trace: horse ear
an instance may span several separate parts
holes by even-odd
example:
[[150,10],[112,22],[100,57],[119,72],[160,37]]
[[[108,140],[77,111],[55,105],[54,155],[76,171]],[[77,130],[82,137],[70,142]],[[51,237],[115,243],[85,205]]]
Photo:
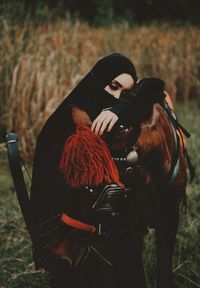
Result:
[[72,118],[75,125],[76,126],[84,126],[91,127],[92,123],[92,122],[88,115],[85,111],[80,109],[80,108],[73,106],[72,109]]

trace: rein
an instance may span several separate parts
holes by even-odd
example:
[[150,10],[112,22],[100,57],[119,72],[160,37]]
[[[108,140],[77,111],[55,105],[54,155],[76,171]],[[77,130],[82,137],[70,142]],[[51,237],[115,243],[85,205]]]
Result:
[[166,189],[173,183],[176,178],[177,175],[179,170],[179,163],[180,165],[179,159],[180,145],[180,141],[178,133],[178,129],[177,124],[175,120],[176,120],[174,115],[169,109],[166,104],[163,106],[161,106],[168,120],[171,125],[173,131],[175,143],[175,149],[172,161],[171,170],[168,177],[168,182],[166,185]]

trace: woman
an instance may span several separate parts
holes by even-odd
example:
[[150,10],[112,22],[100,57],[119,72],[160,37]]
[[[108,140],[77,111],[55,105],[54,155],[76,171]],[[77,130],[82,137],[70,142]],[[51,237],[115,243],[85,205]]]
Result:
[[[83,119],[78,118],[79,124],[88,125],[94,133],[101,135],[106,131],[114,131],[119,117],[129,126],[134,123],[135,119],[129,114],[128,118],[126,114],[127,108],[130,112],[130,105],[134,107],[133,103],[134,93],[127,97],[125,92],[131,90],[137,81],[137,77],[134,65],[128,58],[118,53],[114,53],[103,58],[99,61],[60,105],[47,121],[39,135],[37,141],[33,166],[31,193],[32,217],[34,223],[36,239],[40,238],[41,234],[40,227],[45,222],[57,215],[61,212],[66,210],[66,202],[69,206],[69,199],[66,192],[61,186],[59,181],[61,174],[58,168],[65,141],[71,135],[75,132],[76,124],[76,111],[72,108],[77,108],[85,112]],[[139,229],[137,233],[129,237],[125,237],[116,242],[112,246],[112,257],[115,264],[115,271],[105,270],[95,262],[90,264],[91,271],[86,270],[80,271],[77,274],[69,273],[65,270],[53,268],[50,272],[52,277],[52,287],[79,287],[128,287],[131,283],[136,284],[138,288],[145,287],[141,255],[143,231]],[[144,93],[143,88],[148,84],[153,96],[157,99],[163,92],[163,82],[157,79],[146,79],[138,85],[135,93]],[[39,261],[38,267],[48,269],[43,249],[36,247],[36,261]],[[99,245],[106,245],[106,249],[111,245],[103,243]],[[136,112],[138,118],[141,112]],[[118,125],[118,128],[124,128]]]
[[[64,143],[69,135],[71,135],[74,131],[74,125],[71,114],[72,106],[76,106],[85,111],[92,123],[104,108],[113,106],[119,101],[104,89],[109,84],[112,90],[117,89],[111,84],[113,79],[121,74],[129,74],[130,83],[128,87],[123,87],[122,90],[132,87],[137,80],[136,71],[131,61],[126,57],[116,53],[117,54],[112,54],[100,60],[60,105],[56,110],[49,118],[42,129],[38,137],[36,145],[34,162],[33,165],[33,178],[31,190],[31,199],[33,211],[37,211],[37,217],[38,221],[50,217],[60,211],[60,205],[62,203],[55,194],[56,189],[56,180],[59,173],[57,169]],[[48,206],[46,204],[48,200]]]

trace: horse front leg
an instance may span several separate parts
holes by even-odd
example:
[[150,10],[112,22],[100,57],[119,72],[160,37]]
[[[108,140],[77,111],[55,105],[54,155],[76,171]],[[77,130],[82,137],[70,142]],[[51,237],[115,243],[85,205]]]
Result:
[[157,259],[156,282],[156,288],[173,288],[173,278],[172,263],[174,247],[178,225],[179,217],[179,197],[175,191],[166,191],[163,195],[159,200],[156,207],[157,212],[156,219],[156,227],[155,225],[156,233],[156,243]]

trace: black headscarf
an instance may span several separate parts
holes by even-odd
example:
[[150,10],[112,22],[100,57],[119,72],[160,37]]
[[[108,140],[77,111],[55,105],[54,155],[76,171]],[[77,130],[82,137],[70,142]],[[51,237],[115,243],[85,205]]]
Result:
[[66,140],[74,131],[74,125],[71,114],[71,106],[77,106],[87,112],[92,122],[104,107],[105,108],[115,105],[119,100],[117,99],[103,89],[115,78],[115,77],[123,73],[127,73],[131,75],[135,82],[137,79],[135,68],[131,61],[125,56],[118,53],[114,53],[99,60],[92,69],[66,98],[49,118],[43,127],[39,135],[37,140],[33,165],[31,192],[31,197],[32,213],[34,220],[40,221],[64,209],[63,205],[66,201],[65,196],[60,187],[58,181],[60,173],[58,169],[58,165],[63,147]]
[[87,112],[91,120],[93,121],[95,117],[99,114],[102,109],[111,106],[115,105],[119,100],[114,97],[106,91],[104,89],[114,78],[123,73],[127,73],[133,78],[136,83],[137,77],[135,68],[132,62],[125,56],[118,53],[114,53],[99,60],[92,69],[82,80],[76,87],[69,95],[64,102],[77,106],[81,108]]

